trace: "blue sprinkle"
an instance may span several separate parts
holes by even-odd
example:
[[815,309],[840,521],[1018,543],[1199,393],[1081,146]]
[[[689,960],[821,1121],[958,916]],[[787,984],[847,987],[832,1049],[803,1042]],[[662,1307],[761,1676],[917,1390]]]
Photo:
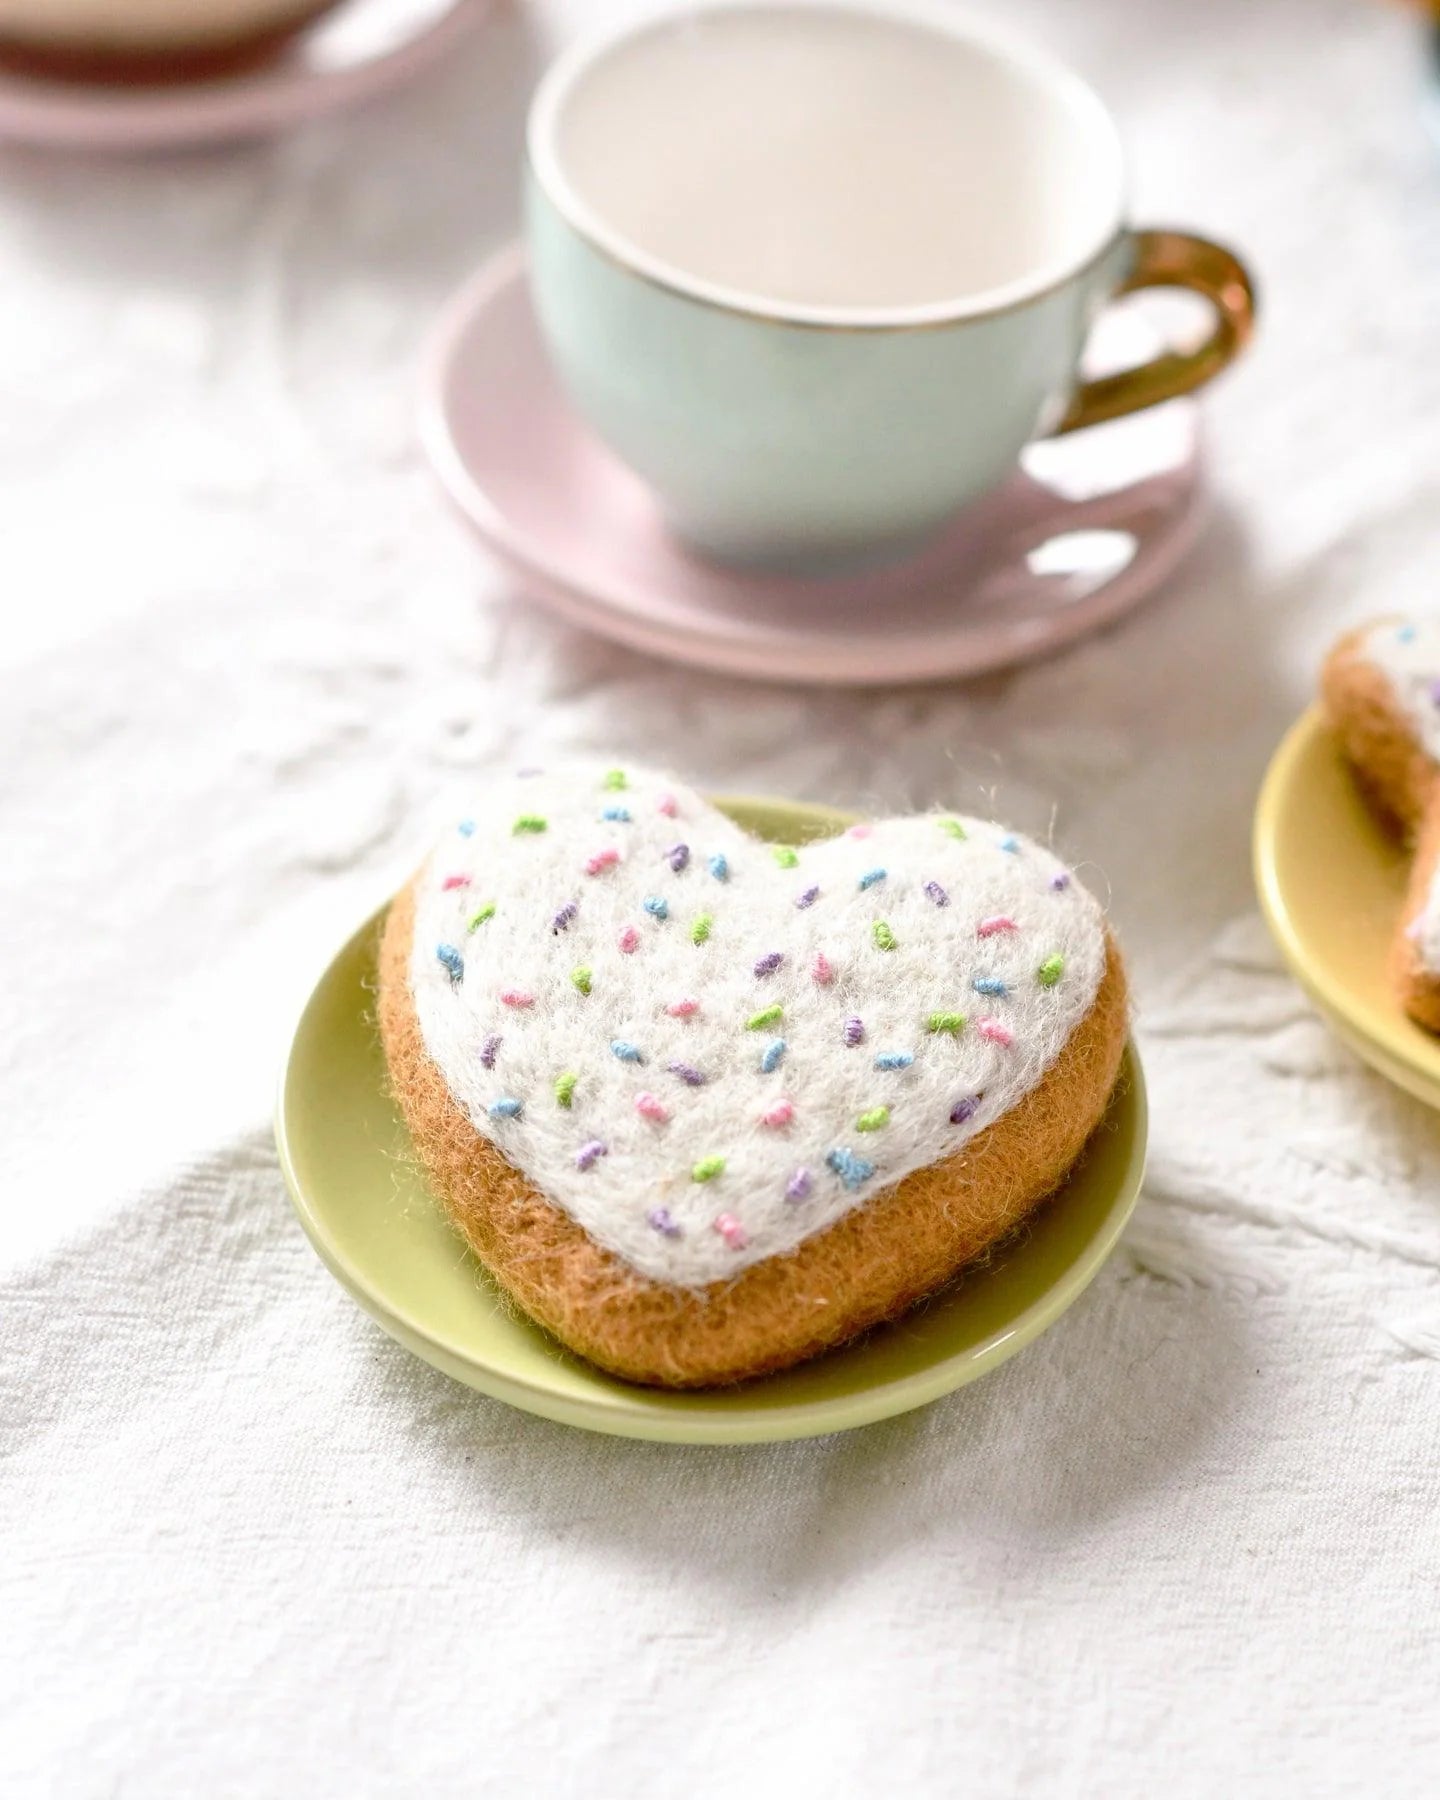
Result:
[[631,814],[626,807],[618,805],[612,805],[604,808],[600,816],[602,821],[631,823]]
[[468,818],[459,822],[457,829],[460,836],[467,838],[472,836],[476,828],[475,821]]
[[716,853],[708,859],[707,866],[709,873],[717,880],[723,882],[728,881],[729,867],[726,857],[722,854]]
[[1017,854],[1021,846],[1018,838],[1013,834],[1008,834],[999,840],[998,849],[1013,854]]
[[442,943],[436,946],[436,957],[448,972],[452,981],[458,983],[464,978],[464,959],[458,949],[448,943]]
[[846,1189],[853,1192],[876,1172],[873,1164],[843,1147],[837,1147],[829,1152],[826,1158],[827,1165],[840,1179]]
[[878,1070],[897,1070],[906,1068],[912,1065],[914,1060],[913,1054],[906,1051],[894,1051],[892,1052],[882,1052],[876,1055],[873,1066]]
[[490,1116],[496,1118],[514,1118],[519,1116],[524,1108],[521,1100],[509,1097],[504,1097],[491,1102],[487,1109]]
[[1403,643],[1410,643],[1416,638],[1416,628],[1410,623],[1399,628],[1396,632],[1396,641]]
[[982,995],[1002,997],[1008,993],[1008,987],[1004,981],[995,977],[976,977],[972,982],[973,990]]
[[610,1047],[615,1057],[624,1062],[640,1064],[644,1062],[644,1057],[639,1047],[629,1041],[616,1039],[612,1041]]
[[642,903],[646,913],[658,920],[664,921],[668,916],[668,904],[663,897],[651,895],[645,898]]
[[795,900],[796,908],[805,909],[812,905],[819,895],[820,888],[812,885],[804,890]]
[[771,1042],[764,1052],[761,1059],[761,1068],[764,1073],[771,1073],[776,1069],[783,1058],[787,1047],[785,1038],[777,1038]]
[[924,885],[923,890],[929,899],[938,907],[946,907],[949,903],[949,897],[947,892],[937,881],[929,880]]
[[869,870],[860,876],[857,887],[863,892],[886,879],[886,870],[880,866]]

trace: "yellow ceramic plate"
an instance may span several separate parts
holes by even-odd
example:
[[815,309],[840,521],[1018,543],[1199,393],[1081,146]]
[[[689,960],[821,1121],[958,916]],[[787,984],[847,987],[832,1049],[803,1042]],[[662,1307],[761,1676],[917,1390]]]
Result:
[[[365,1309],[399,1342],[444,1372],[494,1397],[551,1419],[610,1433],[662,1441],[731,1444],[817,1435],[867,1424],[927,1403],[993,1368],[1042,1332],[1079,1296],[1109,1254],[1133,1208],[1142,1178],[1147,1131],[1144,1080],[1132,1046],[1106,1119],[1063,1189],[1017,1240],[942,1296],[851,1347],[784,1373],[726,1390],[673,1394],[623,1383],[569,1355],[553,1339],[510,1309],[477,1261],[461,1245],[410,1160],[407,1134],[385,1090],[385,1069],[372,1018],[379,915],[342,948],[316,986],[295,1031],[280,1091],[275,1131],[282,1164],[299,1217],[320,1257]],[[743,826],[773,841],[802,842],[832,834],[851,821],[827,809],[736,799],[718,803]]]
[[1386,957],[1402,903],[1409,858],[1403,847],[1380,825],[1358,790],[1338,743],[1315,708],[1294,724],[1272,760],[1258,801],[1254,831],[1255,875],[1263,912],[1291,969],[1339,1035],[1379,1072],[1428,1104],[1440,1108],[1440,1040],[1409,1019],[1400,1008],[1386,974]]

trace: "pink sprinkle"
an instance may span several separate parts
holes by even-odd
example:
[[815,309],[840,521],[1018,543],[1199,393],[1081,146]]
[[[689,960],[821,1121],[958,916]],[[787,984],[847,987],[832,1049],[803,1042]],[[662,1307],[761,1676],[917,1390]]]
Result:
[[620,852],[612,846],[596,852],[587,861],[585,867],[586,873],[592,876],[599,874],[605,869],[614,866],[620,862]]
[[723,1213],[714,1220],[714,1228],[724,1239],[730,1250],[739,1251],[748,1246],[748,1236],[741,1222],[731,1213]]
[[781,1099],[761,1115],[761,1123],[768,1127],[779,1128],[786,1126],[793,1120],[795,1110],[793,1104],[787,1099]]
[[633,925],[627,925],[620,933],[618,941],[621,952],[625,954],[632,954],[637,948],[640,941],[639,933]]
[[662,815],[673,818],[677,815],[678,807],[674,796],[668,793],[661,796],[657,805],[657,809]]
[[684,998],[668,1004],[665,1011],[672,1017],[683,1018],[692,1016],[699,1011],[699,1002],[692,998]]
[[500,991],[500,998],[503,1004],[515,1008],[528,1008],[534,1004],[534,995],[521,990],[508,989]]
[[997,1019],[988,1017],[979,1021],[977,1028],[981,1036],[994,1043],[1003,1047],[1008,1047],[1013,1044],[1013,1033]]
[[442,891],[448,891],[468,887],[471,883],[471,876],[464,874],[451,874],[445,878],[442,884]]
[[995,915],[982,920],[977,927],[976,936],[986,938],[1007,931],[1017,931],[1018,927],[1013,919],[1007,915]]
[[658,1123],[668,1121],[670,1113],[661,1100],[652,1093],[642,1092],[635,1098],[635,1108],[642,1116]]
[[867,823],[859,823],[849,828],[846,835],[852,838],[861,839],[869,837],[872,833],[874,827]]
[[817,952],[812,969],[812,975],[815,982],[820,985],[829,985],[834,977],[834,969],[823,952]]

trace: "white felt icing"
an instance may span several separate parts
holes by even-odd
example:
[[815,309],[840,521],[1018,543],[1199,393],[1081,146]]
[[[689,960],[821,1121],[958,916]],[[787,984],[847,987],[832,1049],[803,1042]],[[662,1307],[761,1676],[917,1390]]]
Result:
[[[1094,1001],[1106,962],[1102,918],[1096,901],[1049,852],[991,822],[920,817],[885,821],[799,852],[791,868],[687,788],[633,768],[617,790],[598,766],[496,781],[463,825],[443,839],[420,879],[410,977],[426,1049],[475,1127],[596,1240],[649,1278],[677,1286],[701,1287],[796,1246],[907,1173],[950,1155],[1034,1088]],[[963,1028],[932,1029],[932,1014],[959,1014]],[[556,1098],[555,1082],[575,1076],[568,1108]],[[752,1027],[750,1020],[772,1005],[783,1015]],[[849,1019],[863,1025],[861,1042],[846,1044]],[[711,921],[703,943],[693,941],[700,918]],[[672,1063],[705,1077],[693,1086]],[[712,1158],[724,1169],[696,1180]],[[588,995],[572,978],[588,968]],[[666,1009],[697,1001],[688,1017]]]
[[[1386,676],[1417,742],[1431,758],[1440,764],[1440,621],[1389,620],[1369,629],[1363,640],[1363,655]],[[1440,974],[1440,870],[1436,870],[1421,908],[1407,926],[1407,933],[1425,970]]]

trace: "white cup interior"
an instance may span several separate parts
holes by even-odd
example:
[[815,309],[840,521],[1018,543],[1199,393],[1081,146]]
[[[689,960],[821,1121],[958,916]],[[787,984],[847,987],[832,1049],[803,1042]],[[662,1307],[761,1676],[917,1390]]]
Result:
[[995,311],[1057,285],[1101,253],[1122,226],[1124,166],[1113,121],[1091,90],[1060,64],[979,24],[926,8],[875,6],[860,0],[732,0],[674,13],[576,47],[547,74],[532,107],[529,148],[536,177],[566,220],[606,252],[655,280],[716,304],[820,323],[912,323]]

